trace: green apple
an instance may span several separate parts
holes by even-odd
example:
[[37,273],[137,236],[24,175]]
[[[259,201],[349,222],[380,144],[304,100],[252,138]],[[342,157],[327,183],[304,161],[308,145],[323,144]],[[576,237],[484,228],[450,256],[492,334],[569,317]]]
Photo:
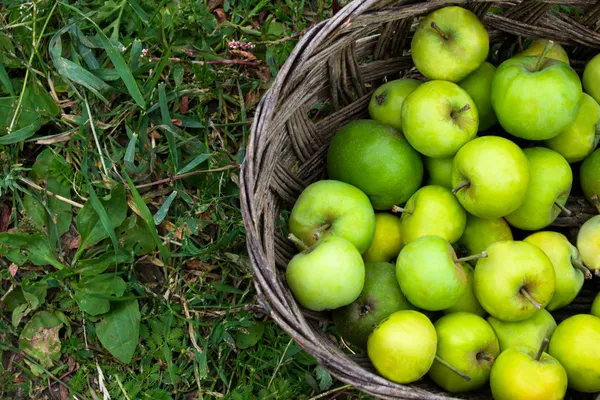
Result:
[[446,314],[458,312],[466,312],[485,317],[487,313],[480,304],[475,295],[473,286],[474,270],[467,262],[460,263],[466,275],[467,279],[467,287],[462,296],[458,299],[454,305],[442,311]]
[[567,373],[559,361],[543,351],[547,344],[547,339],[542,342],[542,346],[537,350],[527,347],[514,347],[502,352],[493,365],[490,377],[490,383],[493,399],[498,400],[563,400],[567,390]]
[[422,82],[415,79],[398,79],[386,83],[378,87],[373,94],[370,101],[368,109],[371,119],[379,121],[392,127],[402,133],[401,114],[401,109],[405,98],[417,88]]
[[[480,316],[464,312],[445,315],[434,323],[438,340],[436,359],[428,373],[429,377],[438,385],[446,391],[455,393],[475,390],[485,385],[488,381],[494,360],[499,354],[499,344],[492,327]],[[465,379],[468,375],[469,380]]]
[[371,245],[363,255],[364,262],[379,262],[396,260],[399,253],[403,245],[401,233],[401,219],[393,214],[382,212],[375,212],[375,233]]
[[584,264],[600,278],[600,215],[596,215],[584,223],[578,232],[577,241],[577,248],[581,255]]
[[439,158],[423,157],[424,167],[428,174],[428,178],[427,185],[436,185],[445,187],[451,190],[452,188],[452,169],[453,157]]
[[591,310],[591,314],[599,318],[600,318],[600,291],[596,296],[592,304]]
[[479,117],[479,131],[484,131],[490,128],[497,122],[497,118],[493,109],[491,102],[491,88],[493,79],[496,69],[493,65],[488,62],[483,62],[480,67],[458,83],[471,97],[475,103]]
[[581,257],[576,247],[572,245],[566,237],[562,233],[547,231],[534,233],[523,240],[532,244],[543,250],[553,264],[556,280],[556,289],[553,297],[546,307],[547,310],[552,311],[563,307],[571,303],[579,293],[583,285],[585,279],[591,279],[592,276],[589,270],[583,265]]
[[430,368],[435,358],[437,347],[437,334],[431,321],[422,313],[412,310],[402,310],[392,314],[378,325],[369,337],[367,345],[367,354],[376,370],[384,377],[394,382],[404,384],[410,383],[422,378]]
[[584,91],[594,98],[596,102],[600,103],[600,84],[599,86],[600,78],[600,54],[598,54],[589,61],[585,67],[582,79],[583,87]]
[[291,212],[289,220],[289,228],[290,232],[309,246],[316,242],[319,238],[332,234],[345,238],[353,244],[361,254],[366,251],[372,242],[375,230],[375,215],[369,199],[361,190],[349,184],[333,180],[322,180],[310,184],[299,196]]
[[567,318],[559,324],[551,338],[548,352],[562,364],[568,374],[568,383],[570,388],[579,392],[592,393],[600,391],[600,345],[600,318],[587,314],[579,314]]
[[395,265],[385,262],[366,262],[365,267],[365,278],[363,290],[360,295],[353,303],[337,309],[332,312],[333,320],[343,338],[356,345],[366,348],[367,340],[372,331],[374,326],[396,311],[407,309],[415,309],[415,307],[407,301],[398,284],[395,273]]
[[[533,41],[525,50],[517,54],[516,56],[541,56],[549,42],[549,40],[545,39],[539,39]],[[570,65],[570,62],[567,54],[563,47],[558,43],[554,42],[552,46],[548,52],[547,51],[546,57],[557,60]]]
[[[365,268],[361,255],[353,244],[344,238],[332,235],[322,238],[319,242],[296,255],[290,261],[286,270],[286,280],[295,299],[306,308],[315,311],[334,309],[350,304],[357,299],[363,289],[365,278]],[[302,244],[300,240],[290,234],[290,238]]]
[[580,183],[585,196],[590,202],[595,203],[594,196],[600,196],[600,149],[597,149],[583,161],[580,167]]
[[600,138],[600,106],[592,97],[585,93],[583,93],[579,110],[575,121],[563,132],[557,136],[545,141],[546,146],[562,155],[569,163],[579,162],[591,154],[596,147]]
[[511,58],[505,61],[498,67],[492,83],[491,100],[499,122],[504,129],[512,135],[523,139],[534,140],[543,140],[552,138],[565,131],[576,119],[582,96],[582,89],[581,82],[576,72],[569,65],[542,55],[538,57],[528,56]]
[[573,174],[569,163],[558,152],[542,147],[535,147],[522,150],[529,161],[530,181],[524,202],[518,209],[505,216],[506,221],[514,227],[524,230],[538,230],[547,227],[557,219],[567,201],[573,184]]
[[404,135],[413,148],[425,156],[436,158],[444,158],[453,156],[463,145],[473,139],[477,134],[479,123],[478,111],[473,100],[466,91],[456,84],[451,82],[439,80],[434,80],[423,83],[406,98],[402,107],[402,127]]
[[[465,229],[462,236],[459,240],[458,244],[465,249],[468,254],[476,254],[484,251],[493,243],[498,241],[513,240],[512,232],[509,225],[503,218],[487,219],[483,219],[467,213]],[[476,265],[476,259],[471,264]]]
[[475,294],[481,305],[491,316],[504,321],[518,321],[528,319],[549,303],[555,293],[555,273],[551,262],[542,250],[532,244],[521,241],[500,241],[492,244],[486,249],[488,257],[480,259],[475,267],[474,280]]
[[486,60],[489,50],[489,37],[488,32],[476,15],[467,9],[456,6],[447,6],[432,12],[423,19],[418,26],[411,42],[411,54],[414,63],[419,72],[429,79],[439,79],[454,82],[458,82],[477,69]]
[[394,129],[380,122],[371,120],[355,120],[347,124],[336,133],[331,142],[327,155],[327,169],[330,179],[339,180],[353,185],[360,189],[368,195],[374,208],[378,210],[390,210],[394,204],[404,204],[408,199],[421,185],[423,177],[423,164],[420,154],[412,148],[403,135]]
[[453,306],[464,293],[467,287],[467,278],[463,269],[457,261],[455,252],[450,244],[440,236],[423,236],[405,246],[400,252],[396,265],[396,275],[401,288],[409,302],[422,309],[432,311],[443,310]]
[[466,213],[456,198],[449,189],[439,186],[432,185],[422,187],[408,200],[404,208],[396,207],[392,210],[402,212],[401,223],[401,229],[403,241],[405,245],[413,242],[421,237],[430,235],[439,236],[451,243],[456,242],[463,234],[466,222]]
[[484,219],[491,219],[504,217],[519,208],[525,200],[530,180],[530,173],[527,158],[521,149],[510,140],[495,136],[485,136],[473,140],[462,147],[454,157],[452,176],[453,191],[464,208],[471,214]]
[[536,349],[544,339],[550,339],[557,326],[555,319],[547,310],[542,309],[529,318],[524,320],[511,322],[505,322],[491,316],[488,316],[487,320],[493,328],[499,341],[501,352],[509,348],[521,346]]

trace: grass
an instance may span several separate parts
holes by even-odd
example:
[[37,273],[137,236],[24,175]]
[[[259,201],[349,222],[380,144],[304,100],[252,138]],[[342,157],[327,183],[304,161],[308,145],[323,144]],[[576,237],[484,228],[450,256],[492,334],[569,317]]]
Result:
[[275,399],[358,397],[356,390],[337,382],[276,325],[257,310],[239,206],[239,167],[244,158],[254,109],[303,32],[316,22],[332,15],[330,0],[146,0],[36,1],[4,0],[0,6],[0,269],[0,397],[4,399]]

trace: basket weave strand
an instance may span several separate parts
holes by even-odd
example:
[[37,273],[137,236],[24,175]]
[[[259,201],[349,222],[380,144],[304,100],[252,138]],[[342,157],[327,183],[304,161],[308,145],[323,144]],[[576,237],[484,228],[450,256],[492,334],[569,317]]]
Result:
[[[436,9],[449,5],[459,5],[473,11],[482,21],[489,31],[491,45],[498,45],[498,57],[508,57],[520,39],[551,39],[566,47],[575,69],[580,73],[588,60],[600,51],[600,0],[547,0],[477,1],[354,0],[332,18],[315,25],[299,42],[258,106],[253,120],[246,158],[241,169],[241,201],[249,254],[255,275],[255,284],[259,298],[270,316],[301,346],[335,377],[379,398],[390,399],[490,399],[489,391],[459,395],[448,395],[425,379],[410,385],[395,384],[378,375],[365,355],[350,355],[323,333],[321,326],[328,314],[307,312],[297,304],[286,285],[283,276],[284,268],[297,251],[285,238],[286,215],[303,189],[316,180],[325,178],[325,160],[329,141],[340,127],[352,120],[368,117],[367,107],[372,92],[383,80],[416,75],[412,59],[407,53],[414,28],[421,18]],[[583,222],[596,213],[584,199],[572,197],[567,206],[575,212],[573,217],[561,217],[553,224],[557,227],[571,227],[571,238]],[[554,314],[557,322],[574,313],[588,312],[594,295],[599,289],[597,279],[586,283],[580,295],[570,306]],[[585,11],[582,17],[576,19],[555,5],[572,7]]]

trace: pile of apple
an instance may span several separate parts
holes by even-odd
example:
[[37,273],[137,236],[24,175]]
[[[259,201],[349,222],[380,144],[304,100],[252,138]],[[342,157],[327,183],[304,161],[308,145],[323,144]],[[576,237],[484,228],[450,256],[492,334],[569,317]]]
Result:
[[473,12],[451,5],[431,13],[418,25],[410,48],[415,66],[425,79],[401,79],[388,82],[375,89],[368,109],[371,119],[355,120],[340,128],[332,140],[327,155],[328,178],[309,185],[298,198],[289,217],[289,237],[301,251],[289,262],[285,278],[296,300],[311,311],[332,310],[334,323],[343,340],[365,350],[379,374],[397,383],[410,383],[427,376],[447,392],[464,392],[479,389],[489,382],[494,399],[562,399],[568,388],[582,392],[600,392],[600,295],[589,313],[571,316],[558,325],[550,312],[565,307],[575,299],[592,272],[600,276],[600,214],[581,226],[575,247],[565,236],[549,227],[561,213],[569,214],[566,204],[574,182],[573,166],[581,161],[578,180],[587,199],[598,206],[600,190],[600,149],[595,150],[600,135],[600,55],[588,62],[581,81],[562,46],[549,40],[539,40],[496,67],[486,61],[490,50],[488,32]]

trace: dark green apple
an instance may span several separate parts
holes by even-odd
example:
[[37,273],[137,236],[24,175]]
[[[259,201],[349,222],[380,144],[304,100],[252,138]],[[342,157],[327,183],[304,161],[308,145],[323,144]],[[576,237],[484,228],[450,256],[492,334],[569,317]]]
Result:
[[458,83],[472,98],[477,108],[479,115],[479,131],[484,131],[490,128],[497,122],[497,118],[493,109],[491,102],[491,91],[492,83],[496,68],[488,62],[483,62],[480,67]]
[[582,162],[580,169],[580,183],[586,198],[593,203],[598,200],[593,200],[594,196],[600,197],[600,149],[597,149]]
[[600,103],[600,54],[598,54],[589,61],[585,67],[582,79],[584,91],[594,98],[596,102]]
[[365,347],[369,336],[376,325],[396,311],[407,309],[416,309],[404,296],[397,282],[394,265],[386,262],[366,262],[365,267],[365,280],[363,289],[359,297],[351,304],[333,311],[333,320],[343,338],[358,346]]
[[357,120],[349,123],[339,130],[332,139],[327,156],[327,169],[330,179],[339,180],[355,186],[367,194],[375,210],[391,210],[392,206],[404,204],[408,199],[421,185],[424,173],[422,159],[418,152],[413,149],[403,135],[394,129],[380,122],[371,120]]
[[402,106],[405,98],[417,88],[422,82],[415,79],[398,79],[386,83],[378,87],[373,94],[368,109],[371,119],[379,121],[392,127],[402,133],[401,112]]

